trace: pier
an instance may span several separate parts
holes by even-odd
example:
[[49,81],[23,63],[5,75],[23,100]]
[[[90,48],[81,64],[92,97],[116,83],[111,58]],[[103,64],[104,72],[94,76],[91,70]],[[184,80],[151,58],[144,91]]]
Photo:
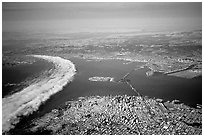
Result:
[[166,75],[179,72],[184,71],[190,69],[191,69],[197,64],[193,64],[189,66],[181,69],[170,71],[164,73],[162,73]]

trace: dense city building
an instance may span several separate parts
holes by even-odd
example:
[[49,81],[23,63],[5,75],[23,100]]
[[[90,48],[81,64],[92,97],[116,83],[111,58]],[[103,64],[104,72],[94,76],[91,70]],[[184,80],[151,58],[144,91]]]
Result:
[[116,96],[100,96],[82,97],[75,101],[71,101],[67,102],[65,106],[53,110],[53,111],[38,119],[33,121],[32,125],[35,125],[30,129],[30,132],[42,134],[44,132],[52,134],[68,134],[91,135],[89,134],[112,135],[114,134],[119,135],[129,135],[133,134],[150,135],[159,135],[157,134],[166,135],[197,135],[202,134],[202,113],[201,109],[196,108],[192,108],[176,101],[168,102],[164,102],[160,99],[153,99],[145,97],[132,96],[122,95]]

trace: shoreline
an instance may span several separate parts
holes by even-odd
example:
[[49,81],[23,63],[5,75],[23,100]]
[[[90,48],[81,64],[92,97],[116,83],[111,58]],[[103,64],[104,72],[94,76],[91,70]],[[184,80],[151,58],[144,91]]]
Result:
[[[30,124],[25,130],[20,132],[27,134],[35,134],[39,135],[44,133],[49,134],[58,134],[81,135],[88,135],[92,134],[103,135],[110,135],[114,134],[118,135],[143,134],[147,135],[156,134],[169,134],[173,135],[178,134],[202,134],[202,124],[201,120],[202,114],[202,108],[198,109],[187,106],[182,103],[178,102],[177,100],[170,102],[169,101],[165,102],[159,99],[155,99],[144,97],[121,95],[109,96],[98,96],[80,97],[76,100],[72,101],[68,101],[62,106],[56,109],[54,109],[50,112],[39,118],[34,119]],[[145,126],[148,124],[150,126]]]
[[[25,116],[20,117],[23,119],[24,119]],[[28,124],[30,124],[29,121]],[[8,132],[7,132],[8,134],[10,133]],[[35,112],[37,112],[36,110]],[[16,128],[15,130],[17,130]],[[38,55],[37,54],[37,56],[38,56]],[[74,61],[73,60],[73,62],[74,62]],[[76,65],[77,65],[77,64],[76,63]],[[185,103],[185,105],[186,105],[186,104]],[[27,116],[26,115],[26,117],[27,117]],[[21,120],[21,119],[20,118],[20,120]],[[20,122],[19,121],[19,123],[20,123]]]
[[38,110],[39,106],[48,99],[50,98],[50,96],[62,90],[65,85],[73,80],[73,77],[76,73],[75,65],[70,61],[62,58],[60,57],[49,56],[43,55],[27,55],[29,56],[37,58],[43,59],[54,64],[54,69],[52,70],[52,74],[48,77],[44,77],[36,79],[32,84],[22,90],[7,97],[2,99],[2,132],[6,132],[15,127],[14,125],[18,123],[19,121],[19,117],[21,116],[25,116],[31,114],[35,111]]

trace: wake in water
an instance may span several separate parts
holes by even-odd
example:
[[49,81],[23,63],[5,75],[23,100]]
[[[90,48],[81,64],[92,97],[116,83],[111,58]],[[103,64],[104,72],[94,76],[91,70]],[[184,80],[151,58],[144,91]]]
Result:
[[76,70],[74,65],[71,61],[58,57],[49,56],[41,55],[30,55],[37,58],[39,58],[44,59],[48,61],[53,63],[55,67],[52,74],[48,77],[44,77],[38,80],[22,90],[10,96],[6,97],[2,99],[2,131],[5,132],[9,131],[12,128],[14,128],[15,124],[19,122],[19,117],[28,115],[37,110],[38,110],[39,106],[48,99],[50,98],[50,96],[62,90],[65,85],[69,82],[72,81],[74,74],[75,76]]

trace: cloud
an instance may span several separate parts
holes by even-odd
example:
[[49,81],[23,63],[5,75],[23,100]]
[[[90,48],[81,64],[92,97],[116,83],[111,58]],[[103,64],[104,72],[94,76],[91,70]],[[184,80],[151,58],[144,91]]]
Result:
[[76,70],[74,65],[71,61],[63,59],[59,57],[55,57],[42,55],[31,55],[34,57],[41,58],[53,63],[54,63],[55,67],[53,71],[51,76],[47,77],[45,77],[42,79],[38,79],[32,84],[20,91],[12,95],[2,99],[2,128],[3,132],[9,131],[12,128],[14,128],[14,125],[19,122],[19,116],[23,116],[28,115],[37,110],[38,110],[39,106],[48,99],[50,98],[50,96],[62,90],[65,85],[72,80]]

